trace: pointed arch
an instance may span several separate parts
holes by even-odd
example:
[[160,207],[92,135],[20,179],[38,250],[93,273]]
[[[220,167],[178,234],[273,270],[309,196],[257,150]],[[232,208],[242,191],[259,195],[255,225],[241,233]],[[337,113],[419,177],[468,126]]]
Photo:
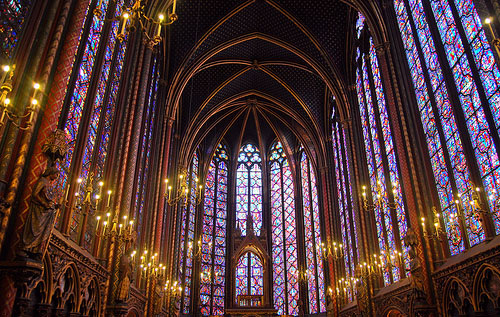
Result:
[[262,229],[262,159],[258,147],[250,143],[246,143],[239,150],[236,175],[236,226],[241,229],[242,235],[246,235],[246,223],[248,212],[253,218],[255,235],[259,236]]

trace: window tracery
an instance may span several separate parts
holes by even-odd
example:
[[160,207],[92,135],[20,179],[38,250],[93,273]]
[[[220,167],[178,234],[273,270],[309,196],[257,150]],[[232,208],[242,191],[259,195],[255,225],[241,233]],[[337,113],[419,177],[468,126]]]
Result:
[[217,148],[214,157],[210,163],[205,186],[203,225],[201,262],[200,285],[201,312],[204,316],[213,315],[224,315],[225,280],[226,270],[226,236],[227,212],[228,156],[226,147],[220,143]]
[[288,161],[281,143],[277,140],[271,148],[269,161],[270,167],[271,208],[272,232],[273,283],[274,305],[278,310],[278,314],[298,315],[299,290],[298,279],[297,231],[295,212],[294,187],[292,173]]
[[[383,267],[383,276],[385,285],[398,281],[405,273],[404,267],[409,267],[408,250],[402,246],[401,238],[406,235],[407,227],[406,214],[399,177],[396,155],[392,139],[392,133],[386,106],[384,89],[382,85],[378,63],[373,40],[365,27],[364,34],[358,41],[358,54],[356,74],[356,87],[369,177],[370,183],[368,187],[373,201],[373,209],[378,239],[378,244]],[[401,252],[403,256],[403,263],[399,263],[398,257],[390,256]],[[366,43],[368,43],[368,52],[361,51]]]
[[[413,1],[395,0],[394,5],[416,96],[422,124],[427,143],[450,251],[453,256],[468,248],[485,240],[485,230],[479,218],[476,206],[470,202],[475,200],[475,187],[480,185],[489,201],[489,205],[484,207],[492,213],[496,234],[500,232],[500,219],[495,206],[497,202],[500,183],[499,177],[498,140],[500,73],[485,35],[480,18],[472,1],[468,0]],[[477,173],[483,184],[474,184],[472,180]],[[465,145],[470,142],[472,151],[469,155]],[[464,227],[460,223],[460,213],[463,213]]]

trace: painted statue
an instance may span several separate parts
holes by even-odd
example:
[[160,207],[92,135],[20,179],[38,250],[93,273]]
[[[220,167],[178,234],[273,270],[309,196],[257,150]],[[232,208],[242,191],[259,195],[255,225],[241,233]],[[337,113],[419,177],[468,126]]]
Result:
[[34,260],[41,261],[51,234],[57,212],[58,206],[51,197],[50,190],[59,174],[59,170],[54,167],[48,167],[43,173],[35,185],[32,193],[28,216],[25,223],[21,241],[20,249],[18,253],[18,256],[30,258]]

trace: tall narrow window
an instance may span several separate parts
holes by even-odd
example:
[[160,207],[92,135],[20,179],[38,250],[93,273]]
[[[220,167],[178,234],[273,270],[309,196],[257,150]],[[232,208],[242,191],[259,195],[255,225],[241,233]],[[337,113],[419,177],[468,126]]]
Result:
[[274,307],[278,309],[278,315],[298,315],[299,288],[298,281],[297,238],[296,227],[294,192],[292,173],[289,164],[282,146],[280,142],[275,142],[271,149],[269,162],[270,166],[271,198],[272,242]]
[[1,5],[0,16],[0,29],[1,51],[0,60],[3,64],[7,64],[9,59],[13,58],[14,51],[22,29],[24,20],[26,17],[31,6],[32,0],[11,0],[9,1],[3,1]]
[[196,205],[196,189],[197,185],[198,171],[198,156],[195,151],[188,173],[187,180],[189,188],[189,193],[186,204],[182,208],[180,241],[179,262],[179,268],[183,292],[181,309],[184,314],[190,314],[193,270],[193,252],[197,247],[194,246],[195,241],[195,227]]
[[[465,0],[447,1],[395,0],[394,5],[412,78],[424,132],[426,137],[442,213],[450,249],[452,255],[462,252],[468,246],[472,246],[484,240],[485,233],[474,206],[469,203],[473,198],[474,185],[471,180],[471,171],[477,171],[482,180],[482,186],[488,196],[497,234],[500,234],[500,223],[499,214],[495,209],[500,188],[498,151],[495,147],[493,135],[497,135],[500,115],[500,74],[477,13],[472,1]],[[474,153],[466,157],[462,142],[469,139]],[[459,118],[463,118],[465,124],[463,129],[456,122]],[[464,226],[460,225],[459,213],[464,215]],[[451,74],[452,80],[445,82],[445,73]],[[441,55],[438,50],[439,46],[444,49]],[[432,31],[439,36],[433,38]],[[450,98],[458,93],[457,99]]]
[[257,148],[251,144],[245,144],[240,150],[238,158],[238,163],[236,179],[236,209],[237,221],[236,225],[240,228],[242,235],[246,235],[246,223],[247,215],[250,214],[253,219],[255,235],[259,236],[262,228],[262,171],[260,154]]
[[228,171],[228,157],[226,147],[219,143],[209,168],[205,186],[204,209],[203,222],[202,245],[200,292],[201,313],[205,316],[214,315],[224,315],[224,309],[225,282],[226,232],[227,197]]
[[[87,185],[96,188],[97,181],[102,180],[105,163],[108,151],[109,139],[114,118],[121,75],[126,48],[126,42],[120,42],[116,40],[116,35],[120,21],[110,21],[110,28],[104,28],[105,19],[87,11],[86,23],[86,30],[82,31],[82,35],[79,51],[78,63],[73,66],[74,78],[68,85],[66,111],[62,112],[59,125],[70,137],[66,166],[62,170],[59,182],[67,187],[68,176],[67,172],[71,170],[77,171],[75,178],[82,177],[82,183],[79,187],[79,194],[82,198]],[[70,224],[70,237],[84,248],[91,251],[92,241],[95,235],[95,217],[93,209],[87,209],[84,214],[80,208],[74,208]],[[116,9],[120,10],[124,4],[123,0],[111,3],[105,0],[100,2],[100,10],[107,15],[113,15]],[[97,82],[96,91],[89,96],[90,83],[93,77]],[[98,50],[103,52],[103,61],[98,61]],[[74,156],[75,151],[83,154],[79,157]],[[82,140],[82,144],[76,144],[77,140]],[[97,189],[92,195],[98,194]]]
[[309,302],[309,313],[313,314],[326,311],[325,288],[324,271],[323,262],[321,259],[321,248],[316,247],[321,243],[320,217],[319,210],[319,204],[316,177],[306,153],[302,150],[300,166],[301,170],[302,191],[303,203],[303,212],[305,236],[306,262],[306,274]]
[[373,205],[379,248],[384,267],[383,277],[386,285],[399,280],[401,276],[401,272],[405,272],[398,258],[393,255],[403,253],[403,262],[405,266],[409,265],[407,248],[402,248],[401,238],[406,235],[407,225],[404,205],[395,150],[393,145],[391,128],[389,124],[389,118],[385,102],[385,96],[373,40],[367,33],[358,40],[359,47],[363,41],[368,42],[368,51],[358,55],[356,75],[356,84],[365,149],[370,182],[369,190],[373,199]]
[[[335,120],[332,125],[332,133],[333,147],[336,181],[336,191],[340,220],[343,249],[346,250],[344,257],[345,263],[345,274],[344,278],[351,281],[355,275],[355,267],[358,262],[359,257],[356,224],[355,215],[351,200],[352,194],[351,181],[349,167],[348,144],[343,126]],[[354,300],[354,290],[350,288],[346,290],[348,302]],[[354,282],[349,285],[355,285]]]
[[239,295],[263,295],[263,267],[262,262],[257,255],[251,252],[247,252],[240,257],[237,264],[236,269],[236,298],[237,300]]

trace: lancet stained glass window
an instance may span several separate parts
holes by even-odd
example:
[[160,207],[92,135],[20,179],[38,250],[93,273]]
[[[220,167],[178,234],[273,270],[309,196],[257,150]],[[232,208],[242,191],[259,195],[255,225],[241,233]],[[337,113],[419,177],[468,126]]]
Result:
[[316,247],[321,244],[321,236],[319,206],[318,193],[315,174],[312,168],[312,165],[304,150],[302,150],[300,166],[301,172],[303,206],[306,264],[306,277],[308,290],[309,304],[309,313],[313,314],[326,311],[325,286],[323,262],[321,258],[321,248]]
[[259,151],[255,146],[249,143],[241,147],[238,157],[238,163],[236,181],[236,224],[240,229],[244,237],[246,234],[246,221],[248,213],[252,216],[253,220],[255,235],[259,237],[262,227],[262,174],[261,159]]
[[369,41],[369,51],[360,55],[357,61],[358,66],[356,72],[356,84],[366,157],[370,181],[369,190],[373,199],[373,208],[380,252],[383,268],[383,275],[385,286],[401,279],[401,273],[406,271],[402,266],[409,267],[408,248],[402,248],[401,238],[406,235],[407,227],[405,210],[400,183],[396,155],[392,140],[392,134],[385,102],[385,97],[377,57],[374,46],[373,39],[364,37],[359,40]]
[[[478,185],[472,183],[470,173],[478,165],[483,188],[488,196],[497,235],[500,229],[499,217],[494,207],[497,203],[500,183],[498,152],[493,141],[492,134],[496,134],[499,126],[499,98],[500,74],[477,12],[472,1],[464,0],[446,1],[395,0],[394,5],[411,73],[428,147],[450,249],[452,255],[462,252],[467,245],[473,246],[485,239],[485,233],[473,204],[472,205],[474,187]],[[462,141],[470,138],[475,162],[466,159]],[[462,212],[465,217],[465,232],[461,231],[457,215]],[[459,116],[465,117],[465,128],[459,129],[455,120]],[[451,72],[453,81],[445,83],[444,72]],[[443,54],[438,54],[437,48],[442,46]],[[455,86],[457,92],[447,90]],[[458,93],[458,100],[450,98]]]
[[292,173],[283,148],[279,141],[274,143],[271,148],[269,161],[270,167],[271,199],[272,243],[274,307],[278,309],[278,315],[298,315],[299,290],[298,279],[297,233],[296,228],[294,192]]
[[7,1],[2,1],[0,13],[0,30],[1,50],[0,61],[4,64],[8,64],[8,60],[12,58],[15,51],[16,45],[23,27],[23,23],[33,2],[29,0],[5,0]]
[[[58,180],[59,184],[58,188],[67,187],[68,177],[67,173],[72,165],[78,174],[73,176],[75,181],[77,177],[81,177],[83,181],[79,187],[79,194],[82,198],[87,185],[97,186],[97,182],[102,179],[115,109],[126,47],[126,42],[121,43],[115,40],[119,22],[115,21],[106,22],[92,13],[88,9],[84,24],[87,28],[81,32],[78,64],[73,65],[73,71],[76,75],[68,85],[66,110],[59,121],[59,125],[70,137],[70,141],[66,164]],[[84,248],[90,251],[95,233],[95,215],[91,209],[87,217],[83,217],[81,209],[77,208],[72,213],[70,225],[70,237]],[[111,14],[110,10],[120,10],[124,4],[123,0],[117,1],[116,5],[110,6],[108,0],[100,2],[100,10],[107,14]],[[84,140],[81,147],[82,154],[81,161],[76,161],[72,154],[76,151],[76,140]],[[92,96],[88,96],[89,83],[94,76],[99,84]],[[99,50],[103,51],[102,67],[98,71],[95,67]],[[109,33],[106,38],[103,33],[105,23],[110,23]],[[88,116],[88,121],[84,121],[86,126],[81,125],[82,118]],[[92,184],[86,184],[93,174]],[[92,195],[98,194],[100,190],[96,188]]]
[[228,154],[225,146],[219,143],[214,156],[210,164],[205,185],[203,225],[200,282],[200,298],[201,312],[203,316],[220,315],[224,314],[225,277],[226,269],[226,226],[227,204],[228,164]]
[[263,267],[262,262],[257,255],[251,252],[247,252],[241,256],[238,260],[236,268],[236,299],[238,299],[238,295],[263,295]]
[[196,205],[196,190],[191,189],[196,189],[198,181],[198,156],[195,151],[188,174],[187,183],[189,187],[189,193],[186,204],[182,206],[181,221],[180,243],[179,258],[179,264],[180,276],[183,289],[181,311],[186,314],[190,313],[193,270],[193,251],[199,246],[195,246],[195,227]]
[[[354,209],[352,207],[352,193],[350,173],[349,168],[348,143],[342,125],[334,119],[332,129],[332,134],[334,159],[336,180],[336,191],[341,227],[342,242],[344,253],[345,276],[343,278],[350,281],[355,275],[355,267],[358,262],[359,257],[356,225]],[[349,287],[346,291],[348,301],[353,301],[355,293],[354,290]],[[355,286],[355,282],[350,284]]]
[[[80,187],[81,190],[80,195],[84,195],[84,189],[87,185],[89,173],[93,173],[95,181],[101,179],[105,161],[107,154],[107,149],[111,126],[113,120],[116,101],[120,80],[124,57],[126,50],[126,42],[122,42],[116,41],[116,35],[118,31],[119,21],[114,21],[110,32],[108,41],[105,48],[105,53],[101,71],[97,72],[99,79],[91,113],[88,133],[86,143],[84,148],[81,172],[80,177],[83,181]],[[90,251],[90,245],[95,233],[95,213],[91,210],[87,219],[86,230],[82,247]],[[73,220],[69,231],[74,234],[78,234],[78,223],[81,217],[81,214],[78,209],[73,212]],[[119,11],[122,6],[124,1],[117,1],[117,8]],[[98,194],[98,189],[92,195]]]

